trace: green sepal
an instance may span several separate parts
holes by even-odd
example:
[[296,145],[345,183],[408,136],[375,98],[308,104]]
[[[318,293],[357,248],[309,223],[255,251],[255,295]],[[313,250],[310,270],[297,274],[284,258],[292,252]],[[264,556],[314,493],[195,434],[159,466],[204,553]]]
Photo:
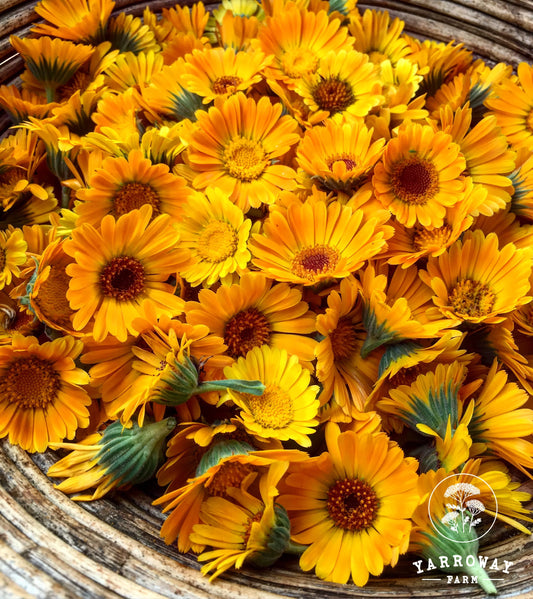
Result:
[[245,442],[234,439],[227,439],[214,444],[205,452],[197,466],[195,474],[196,477],[203,475],[212,467],[218,465],[221,460],[232,455],[245,455],[255,450],[251,445]]
[[462,572],[471,576],[477,576],[477,582],[487,594],[496,594],[497,590],[484,568],[479,564],[479,560],[475,560],[474,565],[470,566],[466,564],[466,560],[467,556],[478,556],[479,541],[474,531],[468,529],[463,531],[459,528],[456,532],[441,522],[438,521],[433,523],[439,534],[427,533],[423,533],[430,542],[422,549],[422,554],[425,559],[431,559],[435,565],[440,563],[440,556],[447,556],[450,564],[455,563],[454,556],[460,555],[463,566],[451,566],[440,570],[444,572],[458,573]]
[[101,448],[96,457],[98,464],[106,468],[106,474],[111,474],[111,481],[118,481],[121,486],[128,484],[139,484],[152,478],[157,470],[164,460],[165,440],[168,435],[176,426],[176,420],[171,417],[158,422],[147,421],[141,428],[136,422],[128,429],[118,420],[114,422],[106,428],[100,442]]
[[262,395],[265,388],[264,384],[259,381],[251,381],[231,379],[216,381],[206,381],[200,382],[197,368],[190,358],[185,355],[182,361],[175,360],[173,366],[169,371],[167,377],[162,379],[163,387],[157,390],[152,398],[154,402],[169,406],[176,406],[186,402],[194,395],[214,391],[222,391],[230,389],[240,393],[245,393],[253,395]]
[[378,372],[378,377],[381,377],[386,370],[394,363],[402,357],[412,355],[423,346],[411,341],[402,341],[404,342],[397,343],[387,346],[380,360]]
[[274,506],[275,517],[275,521],[269,532],[268,539],[264,548],[259,552],[253,555],[249,561],[250,564],[259,568],[265,568],[272,565],[286,552],[290,542],[290,521],[287,513],[284,507],[276,503]]

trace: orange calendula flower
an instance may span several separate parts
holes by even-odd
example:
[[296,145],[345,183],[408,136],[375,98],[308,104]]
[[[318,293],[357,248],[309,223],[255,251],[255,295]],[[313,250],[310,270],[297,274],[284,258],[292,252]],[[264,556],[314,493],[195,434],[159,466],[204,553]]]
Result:
[[285,9],[266,19],[264,26],[260,28],[257,39],[251,43],[261,48],[265,54],[274,56],[274,63],[265,70],[266,77],[279,80],[292,89],[302,76],[309,75],[315,72],[318,65],[319,58],[330,51],[351,50],[352,43],[347,36],[348,31],[345,27],[341,27],[339,19],[330,19],[325,9],[315,12],[302,9],[292,2],[287,5]]
[[324,279],[341,278],[346,276],[362,267],[367,260],[374,257],[386,248],[386,240],[390,235],[391,229],[375,218],[367,218],[363,210],[359,209],[353,210],[336,201],[327,205],[323,201],[301,203],[293,202],[285,209],[275,209],[265,222],[262,234],[254,234],[250,247],[253,256],[252,263],[276,280],[306,285],[313,285]]
[[202,324],[208,326],[211,332],[222,338],[227,346],[227,354],[233,358],[244,356],[255,347],[267,345],[284,349],[305,361],[312,361],[314,357],[315,340],[305,335],[315,332],[315,315],[310,311],[307,302],[302,301],[302,292],[284,283],[277,284],[260,273],[249,273],[242,276],[239,283],[229,286],[221,286],[217,291],[202,289],[198,296],[198,302],[186,302],[185,309],[187,322],[197,325]]
[[21,54],[30,73],[44,88],[49,102],[54,102],[56,89],[70,80],[76,72],[93,54],[94,48],[86,45],[76,44],[56,38],[47,37],[29,38],[22,39],[11,35],[10,41],[14,48]]
[[380,139],[373,141],[373,130],[367,128],[364,124],[357,121],[349,124],[338,124],[328,119],[323,126],[317,126],[306,130],[302,139],[297,148],[297,163],[311,181],[315,181],[327,190],[348,192],[357,189],[369,174],[377,161],[382,155],[384,140]]
[[189,146],[185,155],[186,162],[193,172],[193,186],[200,190],[214,185],[229,195],[231,200],[244,210],[251,206],[256,207],[274,202],[280,190],[295,188],[296,171],[283,164],[283,157],[298,140],[296,121],[288,115],[281,116],[282,108],[280,104],[274,104],[265,96],[257,102],[240,92],[221,102],[217,102],[208,112],[197,112],[197,126],[190,135]]
[[186,87],[189,91],[202,97],[204,104],[211,103],[217,96],[226,99],[239,91],[247,92],[256,84],[262,80],[262,70],[271,62],[271,58],[267,58],[261,51],[251,52],[237,52],[231,48],[209,48],[204,50],[194,50],[187,58],[183,80]]
[[378,68],[369,60],[367,55],[353,50],[349,51],[342,50],[337,52],[331,51],[321,58],[314,73],[303,77],[295,86],[296,93],[302,97],[304,102],[309,108],[308,120],[312,123],[317,123],[330,118],[340,123],[348,122],[358,117],[365,117],[372,109],[383,101],[381,94],[382,85],[379,76]]
[[346,583],[351,579],[358,587],[368,583],[369,575],[380,576],[385,565],[395,565],[400,554],[406,552],[411,528],[410,518],[419,502],[417,466],[416,460],[404,457],[403,451],[384,434],[356,433],[352,431],[341,432],[337,425],[329,422],[326,428],[327,452],[316,458],[292,465],[281,489],[279,501],[289,513],[293,541],[308,546],[300,558],[300,567],[305,571],[313,569],[319,578],[339,583]]
[[97,342],[104,340],[110,333],[120,341],[126,341],[128,332],[134,335],[133,321],[140,316],[143,302],[148,298],[154,302],[158,314],[178,315],[182,312],[183,300],[173,294],[174,287],[166,282],[169,277],[176,274],[187,262],[188,256],[185,251],[176,249],[178,234],[172,226],[168,215],[161,215],[152,220],[152,206],[145,205],[122,216],[116,220],[110,215],[104,217],[99,230],[87,223],[73,230],[71,239],[65,242],[64,251],[74,259],[74,263],[67,266],[67,273],[71,278],[67,295],[71,307],[75,312],[72,323],[75,330],[82,330],[89,322],[93,322],[92,335]]
[[420,271],[420,276],[433,291],[433,301],[443,315],[466,322],[494,324],[503,322],[506,314],[521,305],[531,301],[529,280],[533,263],[533,254],[529,248],[518,249],[511,243],[499,249],[497,237],[493,232],[486,236],[481,230],[465,232],[462,241],[457,241],[444,253],[437,257],[428,259],[427,270]]
[[391,139],[384,151],[383,160],[376,165],[373,180],[374,189],[378,198],[394,215],[401,224],[412,227],[417,223],[423,226],[442,227],[447,207],[453,206],[464,197],[464,182],[461,176],[466,165],[459,146],[453,142],[451,136],[442,132],[435,133],[430,126],[414,124],[401,130],[396,138]]
[[81,201],[76,204],[75,211],[79,216],[78,225],[88,223],[97,228],[104,216],[110,214],[116,218],[145,205],[151,205],[153,219],[160,214],[169,214],[173,220],[179,220],[183,213],[184,206],[194,194],[193,190],[187,187],[184,179],[170,172],[166,164],[154,164],[144,156],[140,150],[131,150],[127,157],[109,157],[104,160],[100,168],[96,169],[89,179],[88,189],[80,189],[76,195]]
[[0,346],[0,437],[9,436],[9,441],[31,452],[44,452],[51,442],[59,442],[65,438],[72,439],[78,427],[87,427],[89,423],[89,407],[91,399],[83,387],[89,383],[88,373],[76,367],[75,361],[83,349],[83,343],[68,335],[40,345],[35,337],[14,334],[11,345]]

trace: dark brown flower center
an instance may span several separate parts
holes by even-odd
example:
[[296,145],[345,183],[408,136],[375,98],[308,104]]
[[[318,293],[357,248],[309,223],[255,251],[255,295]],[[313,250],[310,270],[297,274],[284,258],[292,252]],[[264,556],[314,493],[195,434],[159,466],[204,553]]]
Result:
[[265,315],[254,306],[245,310],[240,311],[229,320],[225,326],[224,333],[224,341],[228,347],[228,354],[235,358],[246,355],[246,353],[255,347],[260,346],[268,342],[271,334],[271,330],[269,322]]
[[332,115],[345,110],[356,100],[351,87],[348,83],[335,78],[323,80],[315,86],[312,92],[312,96],[319,109],[326,110]]
[[329,336],[333,353],[335,360],[342,360],[348,358],[360,349],[360,334],[357,328],[349,317],[345,317],[340,319],[336,327]]
[[44,408],[56,398],[60,385],[60,377],[58,373],[50,362],[33,356],[16,359],[9,363],[6,370],[0,379],[0,394],[9,404],[16,403],[22,408]]
[[305,248],[298,253],[295,257],[292,264],[292,272],[301,277],[313,280],[316,275],[321,274],[327,274],[333,271],[339,260],[339,254],[337,250],[326,245],[318,245],[313,247]]
[[144,183],[134,182],[128,182],[123,185],[116,193],[113,199],[113,205],[112,214],[117,218],[133,210],[141,208],[143,205],[148,204],[152,206],[152,218],[160,214],[160,201],[158,195],[150,185]]
[[216,94],[220,94],[233,93],[235,89],[242,81],[241,77],[231,76],[222,76],[215,80],[213,86],[213,90]]
[[337,481],[329,490],[327,497],[327,511],[337,527],[350,531],[358,531],[368,528],[376,518],[378,507],[378,499],[374,490],[364,481],[357,479],[346,479]]
[[399,162],[395,167],[391,176],[391,180],[394,193],[398,199],[406,203],[416,205],[422,205],[427,203],[438,191],[438,175],[435,166],[430,162],[421,159],[417,157],[413,157]]
[[113,297],[120,301],[128,301],[133,299],[144,291],[145,275],[144,267],[138,260],[125,256],[114,258],[105,266],[100,275],[100,287],[103,295],[109,297]]

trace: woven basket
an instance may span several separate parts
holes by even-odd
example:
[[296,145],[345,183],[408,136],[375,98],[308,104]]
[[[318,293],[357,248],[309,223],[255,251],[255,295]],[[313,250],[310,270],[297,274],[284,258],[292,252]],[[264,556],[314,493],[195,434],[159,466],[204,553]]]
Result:
[[[263,571],[246,569],[222,578],[212,585],[200,575],[195,557],[179,554],[175,548],[166,546],[159,536],[163,515],[151,505],[156,492],[148,486],[92,503],[77,504],[55,489],[44,473],[57,458],[52,452],[30,456],[5,440],[0,445],[0,598],[5,599],[26,598],[58,599],[79,597],[108,599],[122,597],[126,599],[196,598],[200,599],[277,599],[284,597],[327,599],[433,597],[441,596],[483,598],[486,593],[470,585],[445,585],[423,580],[407,558],[363,588],[327,583],[301,572],[295,559],[284,561],[280,566]],[[415,37],[459,41],[490,64],[502,61],[513,65],[533,60],[533,0],[410,0],[403,2],[392,0],[377,0],[371,3],[359,2],[357,7],[382,9],[406,21],[405,31]],[[500,597],[533,597],[533,540],[525,535],[512,533],[505,529],[482,554],[514,562],[512,573],[497,583]],[[16,83],[23,64],[8,42],[11,34],[26,36],[37,19],[33,11],[34,1],[0,0],[0,83]],[[140,14],[147,3],[153,11],[176,2],[160,0],[139,3],[128,0],[116,0],[116,11]],[[11,122],[0,110],[0,134],[6,130]],[[530,482],[524,489],[533,492]]]

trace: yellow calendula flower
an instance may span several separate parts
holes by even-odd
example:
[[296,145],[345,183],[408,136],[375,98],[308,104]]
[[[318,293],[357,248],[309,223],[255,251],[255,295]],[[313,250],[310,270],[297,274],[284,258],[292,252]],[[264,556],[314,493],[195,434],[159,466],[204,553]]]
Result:
[[229,378],[244,380],[259,380],[266,386],[262,395],[252,395],[229,390],[229,396],[240,409],[240,417],[249,433],[265,438],[275,438],[283,441],[292,440],[304,447],[308,447],[312,444],[309,435],[313,433],[318,422],[315,417],[318,411],[319,403],[317,398],[318,386],[310,385],[310,373],[299,364],[297,356],[289,356],[285,350],[273,349],[265,345],[253,349],[230,366],[224,369],[224,374]]

